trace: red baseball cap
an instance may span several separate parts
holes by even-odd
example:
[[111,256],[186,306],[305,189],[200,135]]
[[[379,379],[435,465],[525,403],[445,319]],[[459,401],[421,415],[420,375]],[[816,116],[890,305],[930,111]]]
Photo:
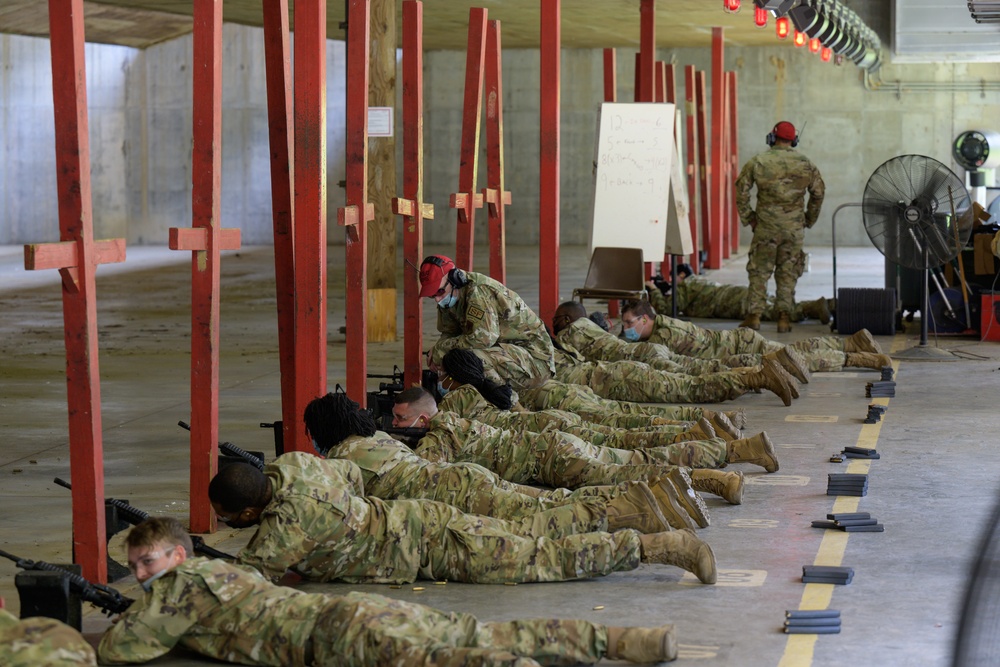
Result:
[[775,125],[773,132],[778,139],[789,141],[794,141],[797,135],[794,125],[792,123],[785,121],[781,121]]
[[451,270],[456,268],[455,264],[450,258],[440,255],[432,255],[424,259],[421,265],[419,274],[421,287],[419,298],[425,298],[435,295],[441,287],[441,281]]

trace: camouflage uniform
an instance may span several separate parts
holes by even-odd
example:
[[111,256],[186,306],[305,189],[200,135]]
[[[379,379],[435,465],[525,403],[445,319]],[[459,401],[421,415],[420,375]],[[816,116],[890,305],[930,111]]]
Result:
[[42,617],[33,617],[20,620],[4,609],[0,609],[0,665],[7,667],[76,667],[80,665],[96,665],[95,651],[78,631],[54,619]]
[[[385,500],[404,499],[427,499],[443,502],[471,514],[479,514],[506,520],[515,524],[517,534],[545,536],[555,538],[570,534],[603,531],[608,529],[605,499],[584,498],[577,502],[533,497],[520,492],[517,485],[506,481],[484,467],[468,463],[433,463],[419,456],[404,444],[378,431],[373,437],[350,436],[326,453],[328,457],[349,460],[361,469],[367,496]],[[606,498],[615,494],[613,487],[607,487]]]
[[409,583],[418,578],[483,583],[562,581],[634,569],[639,562],[640,544],[637,531],[623,529],[612,534],[599,532],[555,538],[516,536],[514,525],[498,519],[466,514],[444,503],[422,500],[385,501],[375,498],[365,498],[361,470],[346,460],[323,460],[306,453],[284,454],[263,469],[272,484],[273,497],[261,514],[259,529],[237,558],[277,581],[288,569],[312,581],[340,580],[352,583]]
[[430,361],[441,367],[444,354],[453,349],[470,349],[483,361],[485,368],[517,388],[531,386],[551,376],[554,371],[552,359],[552,345],[543,323],[518,295],[502,284],[482,274],[467,272],[466,276],[468,280],[456,305],[447,309],[438,308],[437,330],[443,334],[430,351]]
[[663,403],[712,403],[735,399],[748,391],[742,380],[742,374],[732,371],[696,376],[658,371],[643,363],[631,361],[601,362],[587,362],[580,354],[570,350],[555,350],[556,379],[563,382],[590,386],[598,395],[614,400],[625,401]]
[[699,359],[676,353],[665,346],[647,342],[631,343],[608,332],[587,318],[580,318],[569,325],[556,336],[561,348],[578,351],[587,361],[638,361],[649,365],[654,369],[674,373],[697,375],[728,371],[732,368],[720,360],[710,359]]
[[661,475],[672,465],[695,467],[717,467],[725,461],[726,443],[718,438],[703,442],[707,446],[676,449],[663,448],[629,451],[593,446],[572,435],[556,431],[541,433],[502,430],[446,412],[438,412],[430,421],[428,434],[422,438],[415,449],[416,453],[432,461],[465,461],[479,464],[492,470],[508,481],[525,484],[536,484],[573,489],[581,486],[611,484],[635,480],[642,480]]
[[[747,314],[760,314],[764,312],[767,281],[773,271],[776,283],[775,310],[791,315],[794,305],[795,284],[803,269],[802,247],[805,228],[810,228],[817,222],[825,192],[825,186],[819,171],[808,158],[786,146],[776,145],[750,159],[744,166],[735,183],[737,209],[743,225],[755,224],[747,266],[749,288],[745,310]],[[756,210],[751,208],[750,197],[754,184],[757,188]],[[809,194],[808,205],[804,202],[806,190]]]
[[[647,341],[666,345],[676,352],[698,358],[731,358],[735,355],[752,366],[760,363],[762,355],[780,350],[784,344],[769,340],[754,330],[744,327],[721,330],[707,329],[691,322],[659,314],[654,320],[653,331]],[[836,336],[819,336],[798,341],[790,345],[803,356],[811,371],[826,371],[841,370],[845,367],[844,339]]]
[[574,413],[587,420],[621,428],[645,428],[661,420],[694,421],[702,417],[704,411],[700,408],[690,406],[668,405],[642,405],[635,402],[611,400],[599,396],[588,386],[549,380],[540,386],[520,392],[519,399],[526,408],[534,410],[556,409]]
[[[741,320],[745,315],[744,309],[747,300],[748,290],[746,286],[723,284],[709,280],[703,276],[692,275],[679,282],[675,289],[677,297],[678,311],[687,317]],[[665,295],[659,290],[650,290],[650,302],[656,312],[665,314],[672,312],[672,304],[670,295]],[[779,313],[774,307],[774,298],[767,295],[765,308],[760,314],[762,321],[776,321]],[[795,303],[789,315],[792,322],[800,322],[806,319],[801,304]]]
[[270,584],[256,572],[219,560],[196,558],[187,560],[152,584],[152,590],[136,601],[104,635],[98,650],[102,663],[133,663],[151,661],[178,646],[224,662],[278,667],[319,666],[342,667],[398,667],[480,665],[485,667],[590,664],[598,661],[607,651],[607,627],[582,621],[548,619],[482,623],[469,614],[443,611],[374,594],[353,592],[342,596],[309,593]]

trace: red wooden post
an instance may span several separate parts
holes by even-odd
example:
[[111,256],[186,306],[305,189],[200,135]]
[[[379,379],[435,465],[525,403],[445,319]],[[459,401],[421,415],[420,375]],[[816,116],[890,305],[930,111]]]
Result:
[[347,57],[348,67],[346,105],[346,188],[345,207],[338,210],[338,224],[346,227],[346,258],[347,394],[364,407],[367,397],[367,222],[374,219],[374,207],[368,200],[367,158],[368,154],[368,102],[370,39],[370,0],[349,0],[348,13]]
[[676,68],[674,64],[669,64],[663,63],[664,67],[665,87],[665,100],[667,103],[676,104]]
[[499,282],[506,284],[505,206],[511,205],[511,193],[505,189],[503,135],[502,92],[501,28],[500,21],[488,21],[486,45],[485,91],[486,96],[487,186],[482,192],[488,210],[490,258],[490,276]]
[[[666,69],[664,61],[655,61],[655,75],[654,102],[663,104],[666,100]],[[653,262],[644,262],[645,277],[647,281],[654,275]],[[665,253],[661,264],[665,264],[669,267],[670,255]],[[660,268],[660,275],[663,276],[663,265]]]
[[729,127],[730,109],[728,78],[728,73],[723,72],[723,91],[722,100],[723,108],[722,115],[723,121],[719,137],[722,143],[721,164],[718,182],[718,195],[720,203],[721,214],[720,225],[721,223],[723,243],[721,251],[723,259],[728,259],[731,253],[732,230],[730,223],[732,206],[730,164],[730,131]]
[[616,50],[613,48],[605,48],[603,52],[604,102],[616,102],[617,98],[616,56]]
[[560,163],[561,7],[561,0],[541,0],[540,17],[540,185],[539,199],[540,219],[539,254],[539,315],[544,322],[550,322],[559,302],[560,179]]
[[295,325],[294,216],[292,186],[294,169],[291,158],[293,140],[293,121],[288,11],[288,0],[276,0],[263,3],[263,23],[270,151],[270,164],[279,358],[283,436],[284,443],[293,440],[291,433],[297,421],[295,410],[295,372],[294,337]]
[[123,261],[125,257],[125,240],[94,242],[93,234],[84,40],[83,0],[49,0],[49,11],[60,243],[25,245],[25,269],[30,270],[57,268],[61,275],[65,339],[70,461],[72,478],[73,554],[85,577],[103,583],[107,583],[106,532],[104,513],[103,453],[98,349],[95,271],[98,263]]
[[731,245],[730,249],[733,254],[738,253],[740,242],[740,224],[735,205],[735,181],[738,175],[739,168],[738,161],[738,115],[737,92],[737,75],[735,71],[727,72],[728,92],[727,96],[729,111],[728,127],[729,147],[729,172],[726,186],[730,212],[729,223],[731,230]]
[[725,211],[724,186],[723,181],[725,156],[724,151],[725,98],[724,55],[724,27],[713,27],[712,32],[711,62],[712,72],[712,131],[711,138],[712,170],[715,177],[711,182],[710,198],[713,202],[709,219],[712,232],[708,247],[708,258],[705,264],[706,268],[715,269],[721,268],[726,239],[724,235],[723,222]]
[[418,0],[404,0],[402,30],[403,45],[402,66],[403,100],[403,198],[393,198],[393,213],[403,216],[404,278],[404,383],[407,387],[420,385],[423,365],[422,340],[423,321],[419,279],[419,273],[410,267],[419,267],[423,257],[423,219],[433,219],[434,205],[423,203],[423,96],[422,3]]
[[473,270],[475,209],[483,207],[482,194],[476,191],[477,182],[479,147],[486,38],[487,10],[482,8],[470,8],[463,113],[461,156],[459,179],[459,191],[450,196],[450,207],[458,210],[458,219],[455,262],[457,267],[466,270]]
[[698,196],[698,138],[696,121],[697,117],[695,101],[695,81],[696,71],[693,65],[687,65],[685,69],[685,124],[687,149],[685,153],[687,164],[686,168],[689,202],[689,221],[694,251],[689,257],[689,264],[696,273],[700,273],[700,263],[699,259],[700,239],[697,210]]
[[655,0],[641,0],[640,9],[640,46],[639,55],[638,82],[635,100],[639,102],[650,102],[654,101],[655,55],[656,48],[655,33]]
[[295,7],[294,71],[294,204],[295,223],[293,229],[294,242],[294,390],[293,425],[285,424],[284,451],[312,452],[313,448],[305,434],[302,420],[306,405],[313,399],[326,393],[327,377],[327,280],[326,111],[326,0],[297,0]]
[[194,6],[193,42],[192,229],[170,228],[169,244],[170,249],[192,251],[192,294],[190,474],[190,530],[197,533],[214,532],[216,525],[215,516],[208,498],[208,485],[217,468],[219,364],[220,282],[220,250],[239,248],[240,230],[229,230],[224,237],[220,222],[222,116],[221,112],[222,70],[222,0],[210,0]]
[[[699,191],[701,208],[702,232],[702,248],[707,254],[712,245],[718,243],[717,233],[711,224],[713,208],[717,205],[711,196],[711,189],[713,177],[712,166],[708,157],[708,135],[707,112],[707,87],[705,71],[699,71],[696,75],[696,104],[698,144],[697,148],[698,160],[700,167],[699,179],[700,183]],[[702,268],[714,268],[706,261]]]

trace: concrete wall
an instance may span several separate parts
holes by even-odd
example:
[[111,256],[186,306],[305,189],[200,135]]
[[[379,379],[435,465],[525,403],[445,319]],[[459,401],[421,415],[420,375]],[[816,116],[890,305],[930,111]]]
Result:
[[[827,201],[819,224],[807,236],[810,243],[829,244],[831,215],[838,204],[860,201],[869,174],[886,159],[902,153],[923,153],[958,169],[950,157],[951,142],[961,130],[1000,130],[1000,92],[970,93],[949,90],[951,83],[973,80],[1000,81],[1000,64],[884,65],[881,79],[935,81],[939,89],[926,92],[870,92],[864,87],[860,70],[852,65],[834,66],[803,50],[785,47],[742,49],[728,44],[725,50],[726,68],[737,72],[739,81],[739,163],[764,148],[764,136],[778,119],[789,119],[804,130],[800,148],[819,165],[827,184]],[[87,45],[96,237],[124,236],[134,244],[165,244],[169,226],[190,226],[191,190],[191,37],[139,51],[120,47]],[[48,41],[0,34],[0,245],[58,239]],[[224,28],[224,80],[222,225],[242,228],[244,244],[269,243],[272,237],[262,30],[228,24]],[[561,237],[564,244],[587,244],[590,234],[597,113],[603,94],[601,50],[564,50],[562,60]],[[508,210],[508,242],[513,245],[538,243],[539,59],[536,51],[508,50],[503,55],[506,180],[514,202]],[[457,189],[460,150],[465,52],[425,53],[425,198],[436,207],[436,219],[425,224],[427,243],[453,243],[457,215],[448,206],[449,195]],[[345,197],[337,182],[344,178],[344,43],[328,41],[328,214],[330,243],[344,243],[334,220]],[[711,67],[709,49],[661,49],[657,57],[678,67],[678,98],[683,98],[683,67],[689,64],[706,71]],[[858,209],[847,209],[838,220],[838,244],[868,245]],[[619,101],[632,99],[634,51],[618,50]],[[886,40],[889,10],[864,3],[858,11]],[[479,187],[485,183],[485,131],[481,148]],[[479,210],[476,237],[485,240],[485,214]],[[397,152],[401,154],[401,115],[397,114]]]

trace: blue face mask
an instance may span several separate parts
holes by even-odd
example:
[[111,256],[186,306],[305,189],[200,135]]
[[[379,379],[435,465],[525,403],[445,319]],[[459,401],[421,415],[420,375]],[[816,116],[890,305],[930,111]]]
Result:
[[633,327],[633,328],[624,329],[623,334],[625,339],[630,342],[638,342],[640,339],[640,335],[637,329]]
[[449,309],[458,303],[458,297],[452,292],[446,296],[441,299],[437,304],[439,308],[444,309]]
[[321,449],[316,440],[312,439],[311,441],[315,451],[321,456],[325,456],[325,450]]
[[449,389],[444,387],[440,382],[439,382],[437,386],[438,391],[442,397],[448,393]]

